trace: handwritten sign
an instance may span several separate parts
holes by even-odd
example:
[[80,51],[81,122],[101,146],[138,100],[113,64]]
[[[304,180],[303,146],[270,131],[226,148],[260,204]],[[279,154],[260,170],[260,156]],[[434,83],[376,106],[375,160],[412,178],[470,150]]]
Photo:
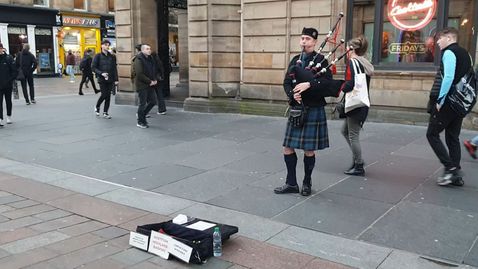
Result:
[[151,234],[151,238],[149,247],[148,252],[155,254],[159,256],[164,259],[168,259],[169,257],[169,253],[168,248],[169,250],[170,241],[172,238],[168,236],[158,232],[152,231]]

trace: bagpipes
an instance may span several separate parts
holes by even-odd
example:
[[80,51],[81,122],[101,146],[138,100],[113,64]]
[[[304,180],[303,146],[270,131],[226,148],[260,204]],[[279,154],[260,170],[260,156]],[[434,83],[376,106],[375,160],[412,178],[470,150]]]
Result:
[[[343,16],[343,12],[340,12],[338,19],[321,44],[319,48],[318,52],[306,67],[302,67],[302,62],[301,60],[305,50],[303,48],[299,58],[296,62],[296,65],[292,66],[288,73],[292,80],[293,87],[299,83],[315,80],[319,83],[320,89],[320,95],[324,97],[337,97],[340,93],[340,89],[343,83],[343,80],[335,80],[324,76],[325,73],[340,60],[347,55],[347,53],[351,50],[350,46],[343,54],[336,58],[326,66],[322,67],[325,62],[329,60],[332,55],[346,42],[342,38],[339,43],[325,56],[321,55],[320,53],[323,49],[336,29]],[[321,59],[316,63],[317,58],[320,54]]]

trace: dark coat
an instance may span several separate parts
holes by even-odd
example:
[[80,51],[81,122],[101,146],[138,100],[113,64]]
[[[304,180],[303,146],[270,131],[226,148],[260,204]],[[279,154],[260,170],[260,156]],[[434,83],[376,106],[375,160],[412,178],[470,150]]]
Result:
[[150,88],[150,83],[155,80],[159,80],[158,77],[158,71],[159,69],[157,65],[155,60],[151,56],[147,57],[143,54],[139,53],[136,57],[134,61],[134,68],[135,74],[134,81],[135,87],[137,91],[145,89]]
[[38,64],[36,59],[35,56],[31,53],[26,51],[22,51],[17,54],[16,59],[16,64],[17,68],[21,67],[23,72],[25,76],[32,76],[32,75],[36,68]]
[[[117,70],[116,57],[110,53],[105,54],[101,52],[101,53],[96,54],[93,60],[92,65],[92,70],[96,75],[98,79],[98,83],[113,83],[118,81],[118,74]],[[108,82],[101,74],[103,73],[108,73]]]
[[81,71],[86,74],[91,74],[92,72],[92,57],[88,55],[89,56],[85,56],[85,58],[81,61],[85,61],[84,66],[82,66]]
[[0,54],[0,89],[11,89],[13,85],[13,81],[17,76],[17,68],[15,64],[15,62],[12,56],[5,54]]
[[74,65],[76,64],[76,60],[75,56],[71,53],[69,53],[66,58],[66,65]]

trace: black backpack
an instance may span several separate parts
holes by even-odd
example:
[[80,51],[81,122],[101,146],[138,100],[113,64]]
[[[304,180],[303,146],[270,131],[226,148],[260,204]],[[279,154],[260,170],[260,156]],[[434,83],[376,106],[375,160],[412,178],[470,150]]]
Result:
[[470,67],[470,69],[459,81],[459,82],[452,86],[451,92],[448,97],[449,105],[459,116],[464,117],[472,110],[477,100],[478,88],[478,71],[473,70],[473,67]]

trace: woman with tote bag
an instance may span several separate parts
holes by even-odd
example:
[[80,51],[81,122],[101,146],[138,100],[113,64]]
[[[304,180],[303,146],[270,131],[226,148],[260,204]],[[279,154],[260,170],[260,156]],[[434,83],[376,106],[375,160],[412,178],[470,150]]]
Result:
[[344,174],[362,176],[365,174],[364,165],[361,152],[361,147],[359,139],[362,127],[367,117],[370,104],[369,97],[369,88],[371,76],[373,75],[374,69],[373,65],[364,57],[368,47],[368,42],[364,36],[359,36],[350,40],[349,43],[353,48],[348,56],[349,60],[345,74],[345,82],[342,86],[341,90],[345,93],[345,119],[342,129],[342,133],[350,147],[353,154],[353,163],[349,169],[343,172]]

